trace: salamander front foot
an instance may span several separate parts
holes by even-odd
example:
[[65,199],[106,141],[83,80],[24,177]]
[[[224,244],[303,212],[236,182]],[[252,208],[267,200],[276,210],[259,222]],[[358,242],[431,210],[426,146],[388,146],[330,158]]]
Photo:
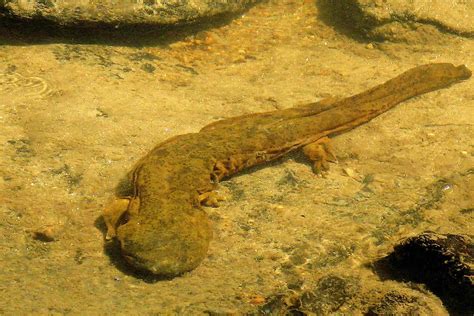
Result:
[[205,192],[199,195],[199,201],[201,205],[213,207],[218,207],[219,205],[219,201],[224,201],[225,199],[226,198],[220,195],[215,191],[208,191],[210,192]]
[[130,203],[130,199],[115,199],[105,207],[103,214],[103,218],[107,228],[106,240],[112,240],[116,235],[116,230],[119,225],[119,223],[127,211]]

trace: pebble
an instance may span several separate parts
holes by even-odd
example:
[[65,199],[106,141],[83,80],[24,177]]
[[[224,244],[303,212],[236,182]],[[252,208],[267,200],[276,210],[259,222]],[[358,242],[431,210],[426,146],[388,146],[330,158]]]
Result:
[[51,242],[56,240],[57,238],[57,232],[55,228],[54,227],[49,225],[39,229],[33,232],[33,238],[40,241],[47,242]]

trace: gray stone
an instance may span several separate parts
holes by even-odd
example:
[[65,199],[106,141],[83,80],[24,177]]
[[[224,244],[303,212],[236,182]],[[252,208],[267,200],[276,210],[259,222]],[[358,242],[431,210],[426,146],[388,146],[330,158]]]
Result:
[[221,14],[228,14],[240,12],[259,0],[0,0],[0,10],[6,15],[27,19],[41,18],[65,25],[93,25],[99,23],[104,23],[116,25],[121,24],[154,24],[163,25],[168,24],[187,23]]

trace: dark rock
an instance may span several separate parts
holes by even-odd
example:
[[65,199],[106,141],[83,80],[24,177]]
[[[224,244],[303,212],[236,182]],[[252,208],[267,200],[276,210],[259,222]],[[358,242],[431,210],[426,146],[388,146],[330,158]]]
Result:
[[127,24],[156,24],[161,25],[170,24],[187,23],[217,15],[237,13],[244,10],[250,5],[259,0],[197,0],[193,1],[183,0],[97,0],[84,0],[80,1],[74,0],[52,0],[48,1],[40,0],[0,0],[0,10],[5,15],[26,19],[34,19],[39,18],[53,21],[62,25],[78,25],[85,26],[99,24],[110,24],[114,25]]
[[456,313],[474,313],[474,245],[471,237],[451,234],[444,235],[431,232],[426,232],[417,236],[405,239],[394,247],[394,252],[377,262],[375,266],[379,274],[387,278],[423,283],[435,294],[440,297],[444,304],[452,311]]

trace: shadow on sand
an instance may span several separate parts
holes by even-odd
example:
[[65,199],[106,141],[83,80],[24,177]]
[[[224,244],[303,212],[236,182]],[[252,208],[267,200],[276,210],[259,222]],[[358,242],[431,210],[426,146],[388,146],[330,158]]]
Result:
[[209,21],[203,20],[188,24],[164,25],[138,24],[131,24],[115,25],[98,23],[86,25],[61,25],[43,18],[25,19],[10,16],[0,10],[0,45],[24,45],[35,44],[35,45],[60,43],[67,44],[92,44],[114,46],[144,47],[149,46],[166,46],[172,43],[203,31],[224,26],[228,24],[233,20],[240,17],[246,11],[238,13],[217,15],[211,18]]

